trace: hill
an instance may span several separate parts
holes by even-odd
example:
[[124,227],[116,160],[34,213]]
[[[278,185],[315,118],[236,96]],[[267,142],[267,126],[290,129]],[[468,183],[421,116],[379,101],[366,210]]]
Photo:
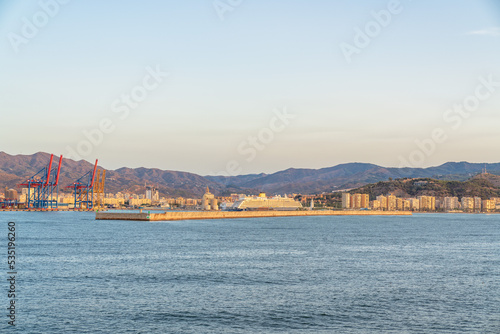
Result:
[[[203,176],[188,172],[165,170],[150,168],[123,168],[107,171],[106,192],[128,191],[139,193],[144,192],[144,183],[156,185],[163,196],[200,197],[204,192],[207,185],[212,192],[218,195],[228,195],[232,193],[256,193],[262,191],[272,194],[297,193],[307,194],[322,193],[330,193],[337,190],[355,188],[389,179],[414,178],[429,178],[447,181],[459,181],[466,180],[482,171],[484,167],[491,171],[500,171],[500,163],[488,164],[461,162],[450,162],[439,166],[427,168],[388,168],[366,163],[350,163],[319,169],[303,169],[292,168],[270,174],[263,173],[233,176]],[[0,186],[14,187],[44,167],[48,162],[50,155],[42,152],[31,155],[10,155],[0,151]],[[69,159],[64,159],[60,179],[61,189],[92,169],[93,165],[85,160],[77,161]]]
[[466,181],[449,181],[426,178],[409,179],[409,178],[378,182],[374,184],[370,184],[350,191],[352,193],[362,193],[370,195],[370,199],[374,199],[380,195],[394,194],[398,197],[437,196],[435,197],[480,197],[483,199],[488,199],[492,197],[500,197],[500,176],[489,174],[480,174]]

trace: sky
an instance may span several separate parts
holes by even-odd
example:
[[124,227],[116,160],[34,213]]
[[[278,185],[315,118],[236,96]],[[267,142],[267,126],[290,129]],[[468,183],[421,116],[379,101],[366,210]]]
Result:
[[10,154],[31,154],[41,151],[79,160],[98,161],[103,168],[143,167],[185,171],[206,175],[229,175],[274,172],[289,168],[322,168],[350,162],[367,162],[389,167],[430,167],[450,161],[499,162],[500,118],[500,2],[492,0],[397,1],[297,0],[284,1],[248,0],[135,1],[61,0],[22,1],[0,0],[0,150]]

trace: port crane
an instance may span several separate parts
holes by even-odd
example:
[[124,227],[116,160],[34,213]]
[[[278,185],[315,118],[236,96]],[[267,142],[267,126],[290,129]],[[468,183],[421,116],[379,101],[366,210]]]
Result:
[[74,209],[79,210],[83,209],[92,210],[94,202],[94,183],[97,167],[98,160],[96,159],[95,166],[94,164],[93,170],[91,170],[78,179],[66,188],[73,189],[74,199]]
[[104,205],[104,187],[106,174],[106,170],[98,170],[97,173],[95,185],[94,198],[94,205],[97,210],[103,209]]
[[34,175],[29,178],[23,183],[18,186],[27,187],[26,200],[26,207],[28,210],[32,209],[39,210],[58,209],[58,185],[63,156],[60,156],[57,168],[52,168],[54,155],[51,153],[49,164]]

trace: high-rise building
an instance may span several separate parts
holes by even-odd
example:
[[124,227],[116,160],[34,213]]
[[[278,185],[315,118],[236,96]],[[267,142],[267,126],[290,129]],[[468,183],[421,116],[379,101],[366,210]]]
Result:
[[387,209],[388,211],[392,211],[396,210],[397,204],[396,196],[392,195],[387,196]]
[[462,197],[461,202],[462,206],[462,210],[466,212],[472,212],[474,209],[474,199],[470,197]]
[[351,207],[354,208],[358,209],[363,208],[369,208],[369,195],[367,194],[360,194],[356,193],[351,196]]
[[369,208],[369,195],[367,194],[361,194],[361,208]]
[[435,204],[436,204],[434,196],[420,196],[418,197],[420,204],[420,210],[425,211],[435,211]]
[[495,210],[496,209],[496,205],[494,200],[483,200],[482,203],[482,210],[485,212],[490,212]]
[[150,186],[146,186],[145,197],[145,199],[148,199],[152,201],[153,202],[157,202],[160,200],[158,188]]
[[403,211],[404,209],[404,203],[402,198],[397,198],[396,201],[396,209],[400,211]]
[[453,210],[455,210],[459,208],[459,202],[458,197],[445,197],[444,200],[444,210],[448,211]]
[[375,200],[371,201],[371,208],[374,210],[379,210],[381,209],[381,205],[380,200]]
[[353,194],[352,197],[352,202],[351,207],[354,208],[358,209],[362,207],[361,205],[362,203],[362,198],[361,194]]
[[481,197],[474,197],[474,211],[476,212],[480,212],[482,208],[482,201]]
[[14,189],[10,189],[7,187],[5,187],[5,189],[4,196],[6,200],[16,201],[19,199],[18,192]]
[[348,193],[344,193],[346,192],[342,193],[342,208],[346,209],[351,208],[351,195]]
[[500,198],[493,197],[489,199],[494,202],[496,204],[500,204]]
[[420,203],[419,199],[415,198],[412,198],[408,201],[410,201],[410,206],[411,210],[415,211],[419,211],[420,209]]
[[376,200],[380,201],[380,208],[383,210],[387,210],[388,206],[387,205],[387,197],[382,195],[376,197]]

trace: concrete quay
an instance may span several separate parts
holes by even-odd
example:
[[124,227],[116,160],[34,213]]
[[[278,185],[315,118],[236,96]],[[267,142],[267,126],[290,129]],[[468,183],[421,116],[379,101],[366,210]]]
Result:
[[201,211],[189,212],[173,211],[161,213],[124,213],[102,212],[96,212],[96,220],[118,220],[141,221],[168,221],[189,220],[212,219],[227,219],[250,218],[280,217],[315,216],[355,216],[389,216],[398,215],[403,216],[412,215],[412,212],[408,211],[344,211],[323,210],[311,211],[276,211],[272,210],[270,211]]

